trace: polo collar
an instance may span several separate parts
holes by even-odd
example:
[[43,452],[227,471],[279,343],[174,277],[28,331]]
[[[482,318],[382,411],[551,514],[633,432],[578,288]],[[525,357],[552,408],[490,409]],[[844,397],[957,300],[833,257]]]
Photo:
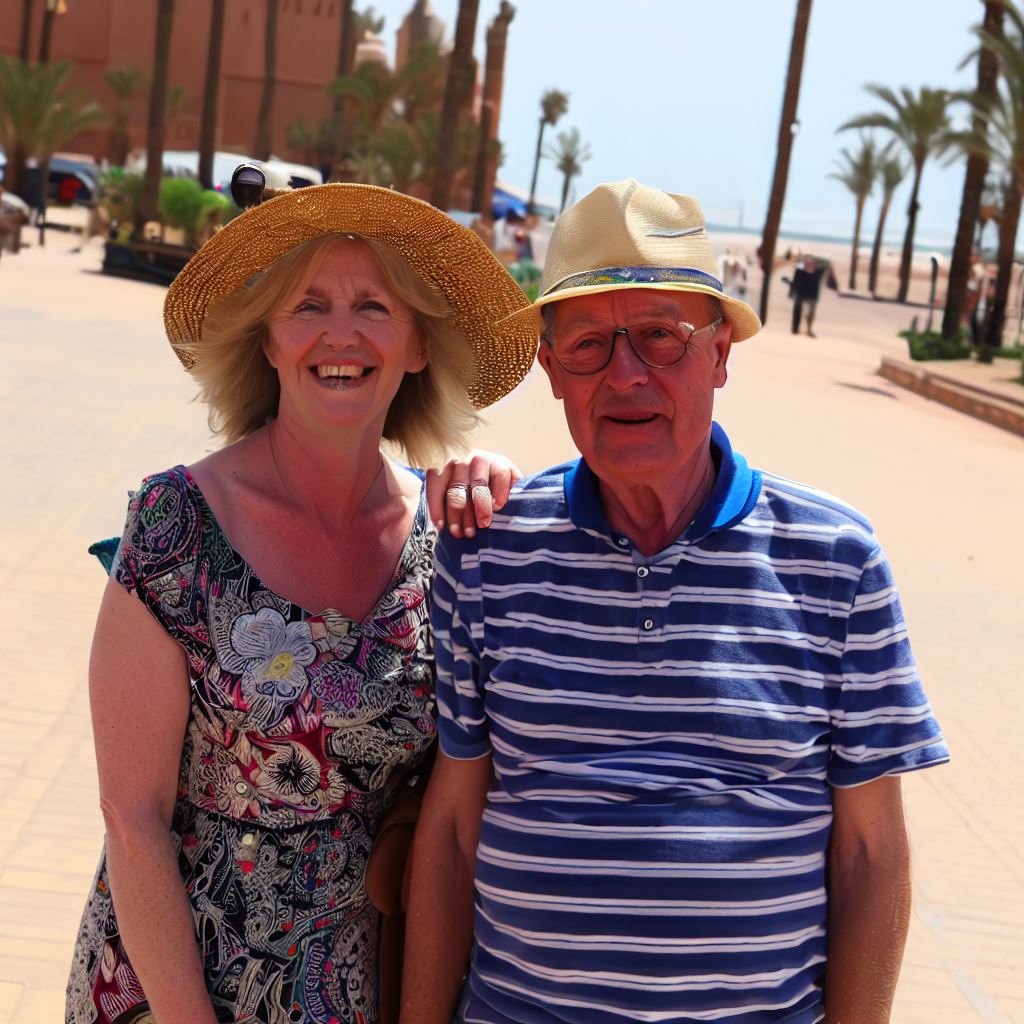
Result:
[[[712,455],[718,468],[715,485],[691,524],[678,540],[684,543],[694,543],[714,532],[727,529],[740,522],[747,516],[759,497],[761,484],[761,472],[750,469],[744,456],[734,451],[724,430],[716,422],[712,424],[711,441]],[[565,476],[565,493],[570,519],[576,527],[610,537],[612,533],[601,502],[598,478],[581,457],[571,467]]]

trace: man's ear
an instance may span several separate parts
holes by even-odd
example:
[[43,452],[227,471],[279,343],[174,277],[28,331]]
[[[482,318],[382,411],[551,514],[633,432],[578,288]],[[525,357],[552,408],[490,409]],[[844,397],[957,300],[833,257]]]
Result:
[[726,319],[715,332],[714,343],[714,356],[715,360],[712,377],[713,385],[716,389],[724,386],[728,379],[727,363],[731,348],[732,323]]
[[554,397],[558,400],[562,400],[563,393],[557,379],[559,368],[548,343],[542,338],[539,344],[537,360],[546,373]]

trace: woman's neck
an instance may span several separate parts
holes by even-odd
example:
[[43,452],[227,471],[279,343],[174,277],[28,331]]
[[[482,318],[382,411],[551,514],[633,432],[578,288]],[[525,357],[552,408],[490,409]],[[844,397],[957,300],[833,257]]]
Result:
[[300,426],[281,418],[270,421],[263,433],[272,471],[279,481],[283,497],[295,503],[317,518],[344,520],[374,505],[384,471],[385,460],[380,450],[381,436],[373,431],[357,436],[341,434],[329,440],[306,431]]

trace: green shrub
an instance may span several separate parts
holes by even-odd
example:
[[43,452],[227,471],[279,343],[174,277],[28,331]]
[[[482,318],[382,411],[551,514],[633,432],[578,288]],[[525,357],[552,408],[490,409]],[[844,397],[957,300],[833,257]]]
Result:
[[969,359],[972,354],[972,348],[966,341],[966,332],[961,329],[956,340],[946,340],[939,331],[916,331],[916,320],[911,329],[899,332],[899,336],[907,339],[910,358],[915,361]]
[[1024,360],[1024,346],[1020,345],[1006,346],[999,348],[993,349],[993,355],[998,358],[1005,358],[1019,360]]
[[161,218],[167,226],[183,229],[189,244],[196,245],[201,232],[220,223],[223,216],[232,204],[222,193],[212,190],[204,190],[197,180],[190,178],[166,178],[161,181],[159,203]]
[[106,208],[112,224],[116,228],[118,235],[126,237],[140,216],[138,206],[143,181],[142,174],[127,172],[122,168],[114,166],[108,169],[99,179],[96,202]]

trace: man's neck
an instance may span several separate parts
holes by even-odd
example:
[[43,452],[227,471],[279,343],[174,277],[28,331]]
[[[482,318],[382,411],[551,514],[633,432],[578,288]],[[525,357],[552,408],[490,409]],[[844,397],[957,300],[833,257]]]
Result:
[[703,445],[700,450],[683,469],[662,483],[626,482],[600,479],[600,494],[606,517],[613,530],[628,537],[644,555],[652,555],[662,550],[679,537],[694,519],[713,489],[717,474],[709,445]]

